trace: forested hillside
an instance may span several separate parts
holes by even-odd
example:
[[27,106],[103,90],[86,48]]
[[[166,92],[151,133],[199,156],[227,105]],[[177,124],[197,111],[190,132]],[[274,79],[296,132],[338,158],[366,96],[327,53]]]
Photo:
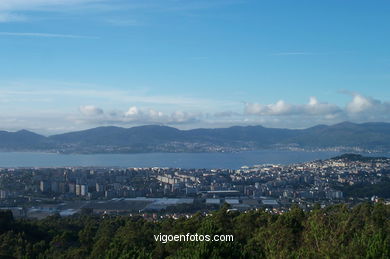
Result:
[[[350,209],[345,205],[332,206],[323,209],[317,208],[310,212],[305,212],[296,207],[281,215],[274,215],[264,211],[255,211],[244,213],[228,212],[226,206],[209,216],[197,214],[189,219],[184,218],[176,220],[166,219],[156,222],[148,221],[140,217],[129,217],[109,216],[101,217],[85,214],[69,217],[54,216],[41,220],[34,221],[26,220],[15,220],[10,212],[0,212],[0,258],[7,258],[172,258],[390,258],[390,205],[365,203]],[[234,234],[234,242],[169,242],[165,244],[154,240],[154,236],[159,233],[168,234]]]

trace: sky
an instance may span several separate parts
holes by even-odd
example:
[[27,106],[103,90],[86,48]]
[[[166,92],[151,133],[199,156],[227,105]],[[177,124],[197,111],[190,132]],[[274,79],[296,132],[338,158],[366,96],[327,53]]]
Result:
[[128,127],[149,124],[165,125],[183,129],[228,127],[234,125],[262,125],[267,127],[304,128],[320,124],[333,124],[345,121],[360,123],[367,122],[390,122],[390,1],[331,0],[321,1],[313,0],[122,0],[0,0],[0,129],[12,131],[28,129],[45,135],[109,125]]

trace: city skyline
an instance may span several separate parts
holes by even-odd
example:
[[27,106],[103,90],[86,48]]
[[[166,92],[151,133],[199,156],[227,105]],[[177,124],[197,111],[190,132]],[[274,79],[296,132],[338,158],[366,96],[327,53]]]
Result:
[[321,124],[333,124],[344,121],[361,122],[383,121],[390,122],[389,81],[390,54],[388,48],[390,37],[386,33],[390,20],[388,14],[390,4],[385,1],[377,1],[375,5],[366,1],[331,1],[321,2],[300,1],[290,2],[284,1],[272,2],[247,0],[211,1],[132,1],[78,0],[68,1],[28,0],[5,0],[0,3],[0,52],[2,59],[0,63],[0,121],[4,130],[30,129],[43,135],[109,125],[128,127],[147,124],[161,124],[183,129],[222,127],[237,125],[263,125],[268,127],[303,128]]

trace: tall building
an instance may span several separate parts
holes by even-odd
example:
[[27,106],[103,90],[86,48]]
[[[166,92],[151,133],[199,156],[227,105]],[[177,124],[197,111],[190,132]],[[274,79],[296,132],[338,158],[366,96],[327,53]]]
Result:
[[51,190],[51,184],[47,181],[42,180],[41,182],[40,180],[40,191],[43,192],[50,192]]
[[80,195],[82,196],[86,196],[88,192],[88,186],[84,184],[82,185],[80,185]]
[[96,183],[96,192],[104,192],[105,190],[105,186],[104,185],[100,183]]
[[75,192],[77,196],[80,196],[81,194],[81,185],[80,184],[76,184]]

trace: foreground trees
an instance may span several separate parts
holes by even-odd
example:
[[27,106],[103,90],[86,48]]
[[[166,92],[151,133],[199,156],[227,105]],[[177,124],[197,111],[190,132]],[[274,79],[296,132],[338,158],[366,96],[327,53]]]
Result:
[[[139,217],[102,217],[87,215],[80,215],[64,218],[53,216],[40,221],[14,220],[10,212],[0,211],[0,258],[163,258],[167,257],[172,258],[390,258],[390,205],[365,203],[350,209],[345,205],[330,206],[324,209],[317,208],[310,212],[305,212],[294,206],[290,211],[281,215],[275,215],[262,211],[251,211],[246,213],[228,212],[225,206],[208,217],[196,213],[192,218],[175,220],[167,219],[157,222],[151,222]],[[169,242],[165,244],[154,240],[154,235],[165,234],[231,234],[235,237],[233,242]]]

